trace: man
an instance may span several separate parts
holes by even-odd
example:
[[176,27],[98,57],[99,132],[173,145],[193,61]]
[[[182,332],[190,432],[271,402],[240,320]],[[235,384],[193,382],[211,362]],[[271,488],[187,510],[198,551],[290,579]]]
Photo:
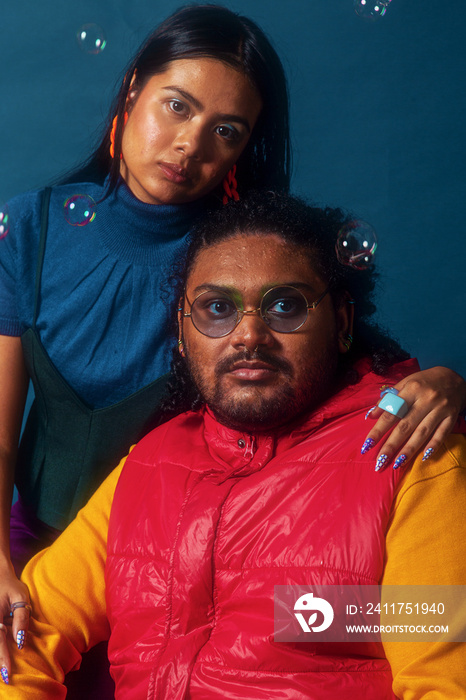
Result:
[[[298,200],[267,193],[227,207],[199,228],[180,279],[177,332],[179,341],[164,418],[174,415],[139,443],[122,466],[112,474],[59,540],[30,564],[25,573],[34,612],[26,648],[14,654],[10,698],[64,698],[62,675],[78,665],[82,651],[107,638],[117,698],[200,698],[290,698],[297,699],[427,697],[458,698],[466,696],[464,644],[307,644],[275,642],[273,636],[275,585],[464,584],[465,504],[464,444],[455,436],[425,465],[418,460],[406,475],[392,468],[375,472],[368,455],[361,455],[365,412],[378,401],[382,384],[394,384],[413,367],[399,347],[370,325],[372,271],[348,268],[337,261],[334,243],[345,220],[340,211],[309,208]],[[14,631],[26,624],[27,610],[15,610]]]

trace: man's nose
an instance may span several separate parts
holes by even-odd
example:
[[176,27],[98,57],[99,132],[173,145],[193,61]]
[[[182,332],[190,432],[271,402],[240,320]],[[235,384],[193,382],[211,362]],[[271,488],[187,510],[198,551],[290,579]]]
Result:
[[240,321],[231,334],[231,342],[233,346],[246,348],[252,352],[258,346],[270,346],[274,344],[275,339],[269,327],[262,318],[258,310],[244,311]]

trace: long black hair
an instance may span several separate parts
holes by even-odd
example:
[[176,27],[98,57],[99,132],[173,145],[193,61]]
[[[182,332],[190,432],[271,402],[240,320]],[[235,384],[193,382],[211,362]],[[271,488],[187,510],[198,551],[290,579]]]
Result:
[[[349,295],[353,301],[355,310],[353,332],[354,340],[349,351],[341,356],[339,371],[341,382],[354,383],[360,379],[354,367],[355,362],[362,357],[370,357],[373,372],[384,375],[390,366],[409,357],[407,352],[371,319],[376,310],[373,298],[377,275],[373,265],[361,270],[341,263],[337,257],[335,246],[342,227],[355,218],[338,208],[312,206],[300,198],[274,192],[252,191],[239,202],[233,202],[212,213],[196,226],[192,234],[190,246],[185,260],[173,272],[171,283],[176,301],[183,297],[186,284],[200,251],[242,233],[257,235],[276,234],[284,240],[303,249],[308,254],[313,268],[328,285],[336,307]],[[161,422],[178,413],[188,410],[195,410],[202,405],[202,399],[192,381],[185,361],[175,348],[173,355],[169,392],[161,408]],[[173,313],[173,335],[177,334],[176,309]]]
[[[240,194],[253,187],[268,187],[283,191],[288,191],[290,181],[291,153],[289,131],[289,103],[286,77],[280,59],[263,31],[251,20],[219,5],[185,6],[170,16],[151,33],[127,67],[121,88],[112,105],[107,121],[103,138],[87,162],[62,181],[67,183],[88,180],[101,182],[110,174],[109,192],[115,187],[119,176],[124,114],[130,87],[140,90],[152,76],[164,71],[173,60],[190,58],[211,58],[219,60],[239,70],[247,76],[261,96],[263,107],[248,143],[237,164],[237,177]],[[114,158],[110,158],[110,133],[114,116],[118,116],[114,148]]]

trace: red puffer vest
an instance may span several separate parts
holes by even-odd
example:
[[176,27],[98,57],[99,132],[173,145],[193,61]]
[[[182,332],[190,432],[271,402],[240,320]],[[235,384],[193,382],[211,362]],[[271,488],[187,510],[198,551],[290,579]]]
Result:
[[[347,644],[274,643],[274,585],[342,584],[378,584],[383,572],[385,534],[394,492],[401,474],[391,469],[375,474],[373,456],[359,454],[368,427],[363,413],[378,400],[382,378],[367,372],[357,385],[343,389],[304,421],[287,426],[275,435],[248,435],[223,427],[207,411],[183,414],[152,432],[138,444],[128,459],[116,490],[109,527],[106,577],[108,613],[112,630],[109,651],[117,697],[125,700],[164,699],[220,700],[234,698],[296,700],[393,700],[391,671],[380,644]],[[392,384],[417,368],[410,361],[400,364],[387,380]]]

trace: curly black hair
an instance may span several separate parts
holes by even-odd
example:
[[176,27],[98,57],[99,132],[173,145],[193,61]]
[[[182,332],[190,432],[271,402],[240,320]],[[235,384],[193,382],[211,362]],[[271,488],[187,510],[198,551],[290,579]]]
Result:
[[[233,237],[241,233],[250,233],[258,236],[273,233],[308,252],[314,268],[321,278],[327,282],[336,305],[340,303],[342,296],[349,294],[355,305],[353,334],[354,340],[349,352],[341,356],[340,376],[348,383],[355,383],[360,379],[353,365],[361,357],[371,358],[373,372],[384,375],[390,366],[409,357],[407,352],[371,319],[376,310],[373,298],[377,275],[373,265],[361,270],[339,262],[335,248],[338,236],[342,228],[354,219],[349,214],[338,208],[312,206],[299,197],[268,191],[253,191],[239,202],[233,202],[212,213],[196,226],[192,233],[186,259],[174,270],[170,279],[171,295],[174,289],[176,302],[183,296],[186,282],[200,252],[210,246]],[[162,405],[163,420],[186,410],[196,410],[203,404],[202,399],[192,381],[184,359],[174,350],[167,397]],[[174,321],[173,332],[177,334],[176,313],[174,308],[173,317]]]

